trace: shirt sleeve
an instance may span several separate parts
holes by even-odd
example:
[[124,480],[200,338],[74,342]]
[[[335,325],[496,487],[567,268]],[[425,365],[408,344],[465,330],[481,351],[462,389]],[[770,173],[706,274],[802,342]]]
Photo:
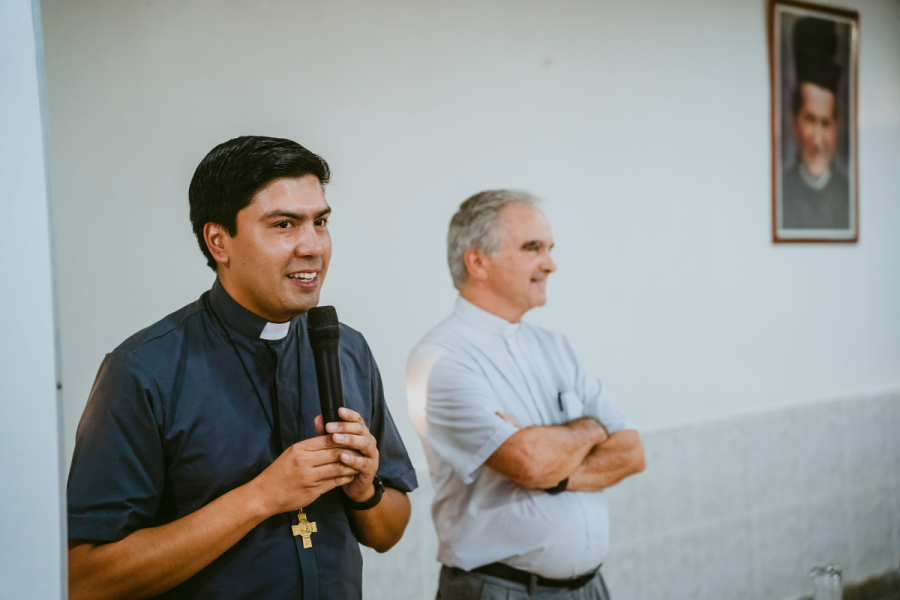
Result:
[[159,427],[154,409],[159,397],[153,380],[133,354],[123,350],[116,350],[105,358],[100,368],[76,433],[76,443],[67,488],[69,538],[111,541],[121,540],[135,530],[153,525],[165,482],[165,463]]
[[373,406],[372,417],[370,424],[370,431],[376,439],[376,444],[379,454],[379,467],[377,473],[382,480],[385,486],[406,492],[410,492],[417,488],[418,484],[415,470],[409,458],[404,444],[395,424],[385,399],[380,372],[370,350],[366,347],[369,357],[371,369],[371,390]]
[[610,434],[622,430],[635,428],[632,422],[606,388],[590,370],[583,359],[567,341],[569,351],[574,357],[576,365],[576,373],[575,390],[577,395],[584,400],[584,416],[594,417],[600,421]]
[[457,474],[467,485],[473,481],[477,472],[488,458],[518,429],[498,416],[495,412],[503,410],[499,400],[490,386],[484,374],[479,372],[477,366],[454,357],[444,357],[436,361],[424,377],[426,399],[423,425],[419,427],[419,433],[433,449]]

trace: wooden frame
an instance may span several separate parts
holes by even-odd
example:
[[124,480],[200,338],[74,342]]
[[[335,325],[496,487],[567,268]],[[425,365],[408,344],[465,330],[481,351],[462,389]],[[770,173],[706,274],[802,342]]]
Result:
[[[856,243],[859,238],[858,147],[859,14],[854,11],[790,0],[771,0],[769,14],[769,30],[772,146],[772,234],[774,243]],[[832,123],[828,125],[828,112],[824,107],[831,107]]]

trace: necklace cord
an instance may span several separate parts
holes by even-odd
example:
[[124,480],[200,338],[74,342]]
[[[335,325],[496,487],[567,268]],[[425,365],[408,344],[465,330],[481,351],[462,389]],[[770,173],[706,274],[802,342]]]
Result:
[[265,409],[265,404],[259,391],[235,343],[226,327],[212,306],[208,296],[205,300],[206,307],[214,317],[242,366],[245,374],[254,391],[267,423],[272,433],[272,440],[276,447],[278,457],[283,453],[283,445],[280,427],[280,413],[278,405],[277,392],[277,364],[278,366],[277,354],[274,349],[267,345],[268,350],[276,354],[276,367],[275,371],[276,387],[271,404],[273,419],[270,419],[268,413]]

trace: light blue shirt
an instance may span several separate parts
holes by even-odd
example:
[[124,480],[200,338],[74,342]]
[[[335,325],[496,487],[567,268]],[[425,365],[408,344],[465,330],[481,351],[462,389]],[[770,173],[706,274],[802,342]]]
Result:
[[445,565],[468,570],[495,562],[556,579],[573,578],[599,567],[608,550],[609,524],[607,504],[603,492],[567,492],[557,495],[521,487],[483,464],[518,429],[495,414],[499,411],[514,416],[523,427],[534,425],[558,425],[582,416],[593,416],[602,422],[611,433],[634,426],[563,335],[522,322],[514,324],[480,309],[460,296],[452,314],[424,337],[410,355],[407,372],[407,394],[411,419],[422,440],[436,493],[432,513],[440,543],[438,560]]

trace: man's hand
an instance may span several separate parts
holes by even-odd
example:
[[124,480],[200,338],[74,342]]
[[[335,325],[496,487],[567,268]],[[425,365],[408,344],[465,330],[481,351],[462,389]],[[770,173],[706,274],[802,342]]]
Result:
[[373,481],[379,467],[379,455],[375,439],[369,431],[362,418],[358,413],[350,409],[341,407],[338,414],[344,421],[329,423],[322,429],[322,416],[315,417],[316,432],[322,437],[326,432],[331,435],[323,439],[333,440],[333,446],[341,448],[338,459],[346,466],[353,469],[355,474],[351,481],[342,484],[346,496],[356,502],[363,502],[371,498],[375,493]]
[[[339,415],[344,421],[329,423],[323,427],[321,415],[315,418],[315,425],[318,435],[327,435],[340,450],[340,459],[343,464],[356,470],[356,476],[343,487],[344,493],[354,502],[364,502],[372,497],[375,492],[373,481],[379,467],[379,455],[376,441],[359,414],[349,408],[339,408]],[[387,486],[381,501],[370,510],[347,510],[352,529],[360,543],[384,553],[399,541],[409,520],[411,510],[407,494]]]
[[522,430],[522,427],[515,417],[509,414],[498,411],[496,411],[496,415],[500,417],[503,420],[511,424],[518,429]]
[[[589,417],[583,417],[561,425],[533,426],[521,428],[511,436],[485,461],[485,465],[517,484],[528,489],[547,489],[556,486],[559,482],[573,474],[593,447],[604,442],[608,437],[605,427],[597,420]],[[500,418],[518,427],[520,426],[512,416],[497,412]]]
[[568,490],[573,491],[600,491],[616,484],[626,477],[643,471],[645,467],[644,449],[637,430],[620,430],[610,435],[606,441],[594,447],[576,471],[570,476]]
[[263,504],[266,516],[293,511],[306,507],[320,496],[336,487],[351,483],[359,473],[353,466],[341,461],[341,456],[347,453],[333,441],[331,436],[321,436],[299,442],[289,447],[268,467],[249,484],[257,490],[257,496]]

